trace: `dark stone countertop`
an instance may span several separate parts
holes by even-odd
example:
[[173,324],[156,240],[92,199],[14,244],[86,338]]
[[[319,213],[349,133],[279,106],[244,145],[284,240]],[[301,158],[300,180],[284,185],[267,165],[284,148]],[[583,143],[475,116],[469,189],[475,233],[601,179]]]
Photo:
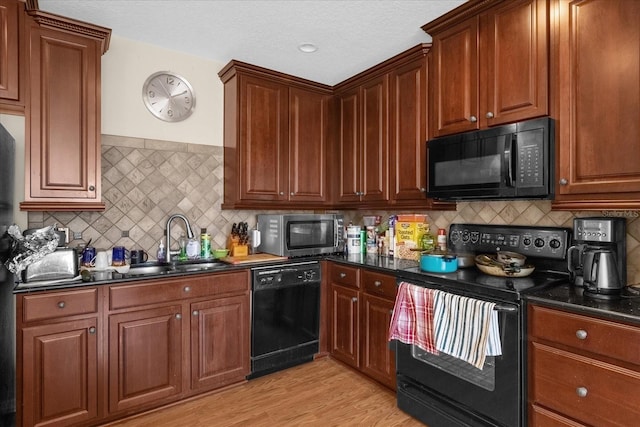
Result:
[[623,298],[610,300],[596,299],[587,295],[584,295],[583,288],[574,286],[570,284],[563,284],[552,287],[525,296],[525,300],[529,303],[534,303],[556,308],[571,311],[580,314],[588,315],[610,320],[619,321],[640,325],[640,292],[632,291],[625,291]]

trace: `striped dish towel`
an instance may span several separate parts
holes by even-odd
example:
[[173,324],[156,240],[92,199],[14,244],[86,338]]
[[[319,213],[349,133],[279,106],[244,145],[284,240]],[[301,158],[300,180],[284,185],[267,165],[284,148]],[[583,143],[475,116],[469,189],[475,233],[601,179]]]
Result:
[[502,354],[497,313],[494,309],[495,303],[488,302],[439,291],[434,291],[434,329],[436,349],[465,361],[482,370],[486,356],[496,356]]
[[430,353],[437,354],[433,337],[433,290],[413,285],[402,281],[399,285],[389,331],[389,341],[396,339],[406,344],[416,345],[425,351]]

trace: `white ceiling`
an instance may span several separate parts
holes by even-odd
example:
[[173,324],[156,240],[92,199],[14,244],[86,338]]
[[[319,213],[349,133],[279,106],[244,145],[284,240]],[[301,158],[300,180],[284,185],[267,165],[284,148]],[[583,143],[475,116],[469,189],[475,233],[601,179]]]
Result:
[[[114,35],[190,54],[225,64],[232,59],[238,60],[330,85],[338,83],[417,44],[432,40],[420,27],[435,18],[460,5],[465,0],[200,0],[39,0],[40,9],[110,28]],[[300,52],[296,47],[303,43],[313,43],[319,48],[314,54]]]

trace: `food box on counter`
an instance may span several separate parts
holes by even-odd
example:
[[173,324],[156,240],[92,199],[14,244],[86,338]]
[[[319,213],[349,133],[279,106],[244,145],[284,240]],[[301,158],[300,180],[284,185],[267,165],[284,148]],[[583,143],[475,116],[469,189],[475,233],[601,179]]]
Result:
[[397,258],[419,260],[420,251],[414,249],[421,249],[421,242],[422,236],[430,231],[430,226],[428,222],[428,216],[419,214],[403,214],[397,216],[394,229],[395,236],[394,255]]

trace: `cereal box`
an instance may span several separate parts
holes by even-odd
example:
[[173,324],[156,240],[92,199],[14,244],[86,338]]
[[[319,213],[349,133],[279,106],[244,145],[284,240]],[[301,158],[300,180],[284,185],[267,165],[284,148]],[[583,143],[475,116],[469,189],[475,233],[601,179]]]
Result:
[[420,252],[410,249],[420,249],[421,240],[423,233],[428,233],[430,229],[427,216],[416,214],[404,214],[398,215],[395,225],[395,239],[394,256],[397,258],[419,260]]

